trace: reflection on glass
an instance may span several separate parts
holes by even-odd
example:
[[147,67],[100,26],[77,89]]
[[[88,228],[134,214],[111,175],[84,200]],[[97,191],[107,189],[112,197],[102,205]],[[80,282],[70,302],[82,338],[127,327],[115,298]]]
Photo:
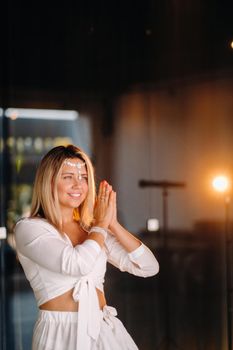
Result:
[[7,225],[11,232],[16,221],[22,216],[28,216],[30,208],[30,204],[32,191],[32,186],[28,184],[12,184],[11,189],[10,187],[11,194],[11,198],[9,201],[8,206],[7,221]]
[[34,144],[34,148],[36,153],[41,153],[43,150],[43,142],[41,137],[37,137],[36,139],[35,137]]
[[2,137],[0,137],[0,151],[2,154],[3,150],[4,142]]
[[46,152],[52,148],[53,148],[53,139],[50,137],[46,137],[44,140],[44,146],[45,152]]
[[16,146],[17,152],[22,153],[24,150],[24,141],[22,137],[19,137],[16,142]]
[[7,142],[7,147],[12,150],[15,146],[15,141],[16,141],[14,137],[10,136],[12,137],[8,137]]
[[29,152],[31,150],[33,143],[32,138],[30,137],[26,137],[24,140],[24,145],[25,151]]

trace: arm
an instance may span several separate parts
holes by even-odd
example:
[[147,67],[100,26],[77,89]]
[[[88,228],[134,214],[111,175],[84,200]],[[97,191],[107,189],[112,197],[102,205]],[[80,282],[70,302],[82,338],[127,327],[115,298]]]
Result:
[[[158,262],[152,252],[138,239],[128,231],[118,222],[117,217],[116,197],[116,193],[114,192],[113,203],[114,207],[113,214],[111,222],[109,226],[110,232],[105,242],[105,245],[107,249],[108,257],[108,261],[112,264],[117,267],[122,271],[126,271],[133,274],[138,276],[147,277],[155,275],[159,270],[159,266]],[[111,185],[110,188],[111,191]]]
[[66,242],[60,235],[58,231],[48,224],[46,225],[40,222],[36,222],[36,219],[32,221],[26,219],[21,221],[16,225],[15,232],[16,247],[18,252],[31,260],[35,263],[51,271],[68,275],[77,276],[88,274],[93,269],[96,260],[101,251],[101,248],[98,243],[93,240],[87,240],[82,244],[73,247]]
[[159,265],[157,260],[153,254],[148,247],[146,247],[143,243],[139,241],[134,237],[140,244],[135,250],[127,251],[118,239],[110,233],[109,233],[105,242],[106,250],[108,257],[108,262],[118,268],[122,271],[126,271],[134,275],[142,277],[149,277],[154,275],[159,272]]

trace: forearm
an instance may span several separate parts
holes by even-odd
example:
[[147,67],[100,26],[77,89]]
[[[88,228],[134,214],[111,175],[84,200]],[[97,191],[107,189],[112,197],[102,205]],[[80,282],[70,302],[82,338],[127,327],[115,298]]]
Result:
[[91,227],[87,240],[88,239],[94,240],[97,244],[98,243],[101,248],[103,248],[104,243],[107,236],[107,232],[108,224],[106,224],[103,220],[102,222],[98,221],[99,222],[96,222],[94,226]]
[[127,252],[131,252],[138,248],[141,244],[140,240],[138,239],[128,231],[122,226],[120,224],[117,220],[114,224],[109,227],[109,228],[112,233],[117,239]]
[[104,243],[104,239],[105,240],[103,235],[99,233],[93,232],[92,233],[88,235],[87,239],[89,239],[93,240],[98,243],[101,248],[103,248]]

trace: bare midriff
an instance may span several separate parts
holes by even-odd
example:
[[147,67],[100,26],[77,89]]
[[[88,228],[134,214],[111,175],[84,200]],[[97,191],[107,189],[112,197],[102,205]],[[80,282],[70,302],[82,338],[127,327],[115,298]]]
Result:
[[[76,312],[78,311],[78,302],[75,302],[72,295],[73,293],[73,289],[59,296],[54,298],[39,306],[41,310],[53,311]],[[96,287],[96,292],[98,297],[100,310],[101,308],[101,311],[106,304],[106,301],[104,293],[97,288]]]

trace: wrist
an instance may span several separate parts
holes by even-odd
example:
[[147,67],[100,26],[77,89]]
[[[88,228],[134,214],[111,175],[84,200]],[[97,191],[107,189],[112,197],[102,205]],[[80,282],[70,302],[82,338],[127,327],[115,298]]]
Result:
[[120,224],[119,223],[117,220],[115,220],[111,222],[109,226],[109,228],[112,232],[113,231],[116,229],[117,229],[117,226],[118,228]]
[[95,225],[96,226],[92,226],[89,232],[89,235],[94,233],[94,234],[98,233],[102,235],[104,238],[105,240],[106,238],[108,233],[107,228],[105,228]]
[[94,221],[93,226],[95,226],[100,227],[107,230],[109,225],[107,224],[103,221]]

